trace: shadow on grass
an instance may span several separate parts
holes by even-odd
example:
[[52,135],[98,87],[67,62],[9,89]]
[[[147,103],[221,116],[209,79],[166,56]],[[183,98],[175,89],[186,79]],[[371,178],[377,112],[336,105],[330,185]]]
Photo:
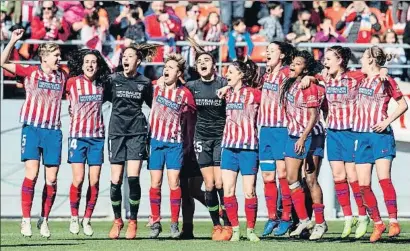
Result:
[[50,246],[76,246],[81,245],[86,243],[37,243],[35,244],[22,244],[4,245],[0,245],[1,248],[12,247],[33,247]]
[[[144,240],[163,241],[173,241],[171,240],[178,241],[191,241],[189,240],[180,239],[176,239],[169,237],[161,237],[154,239],[153,239],[149,237],[136,237],[136,238],[132,240],[128,240],[124,237],[120,237],[119,239],[114,240],[107,237],[108,238],[95,238],[89,237],[91,238],[66,238],[54,239],[52,240],[65,241],[114,241],[118,240],[133,241]],[[209,237],[196,237],[193,239],[190,240],[211,240],[211,238]]]
[[[342,239],[338,237],[323,237],[322,239],[314,241],[311,241],[307,239],[297,238],[275,237],[262,237],[261,240],[265,241],[286,242],[300,242],[325,243],[334,242],[334,243],[338,242],[339,243],[350,243],[367,244],[371,244],[371,242],[367,239],[362,239],[356,240],[358,239],[352,238]],[[387,239],[382,239],[376,243],[393,244],[408,244],[410,243],[410,239],[405,239],[385,238]]]

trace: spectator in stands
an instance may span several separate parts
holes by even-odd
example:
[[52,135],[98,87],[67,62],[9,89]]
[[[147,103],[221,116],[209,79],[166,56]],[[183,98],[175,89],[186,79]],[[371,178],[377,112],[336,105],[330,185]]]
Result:
[[321,24],[325,16],[324,11],[320,3],[320,2],[324,2],[322,1],[313,1],[313,8],[311,11],[311,16],[310,20],[312,24],[316,27],[319,27]]
[[0,40],[4,41],[5,40],[9,40],[11,33],[9,30],[11,27],[11,23],[10,18],[7,14],[7,10],[6,5],[4,2],[2,2],[0,8]]
[[81,39],[85,46],[85,48],[98,50],[101,54],[103,44],[106,40],[106,28],[99,25],[99,19],[98,12],[99,11],[95,10],[94,11],[88,14],[85,19],[86,20],[85,24],[81,30]]
[[247,54],[249,58],[252,53],[254,45],[253,44],[250,34],[246,29],[246,26],[243,18],[235,18],[232,23],[233,30],[229,32],[228,39],[228,48],[229,58],[233,61],[239,60],[243,60],[245,58],[244,47],[236,47],[236,42],[240,42],[245,41],[247,44]]
[[85,15],[84,8],[80,1],[55,1],[57,2],[57,6],[62,12],[63,10],[63,16],[64,20],[68,23],[69,27],[71,27],[73,32],[77,32],[82,29],[83,24],[83,20]]
[[[409,10],[409,3],[406,1],[400,1],[394,0],[396,1],[392,1],[393,8],[392,15],[394,23],[393,28],[394,29],[404,29],[406,23]],[[398,15],[400,9],[400,18]]]
[[279,41],[284,41],[285,37],[283,31],[282,26],[280,22],[280,18],[281,18],[283,13],[283,9],[280,3],[278,2],[269,2],[267,5],[268,10],[270,15],[259,20],[258,23],[263,27],[260,31],[261,35],[265,36],[265,37],[268,42]]
[[125,41],[125,46],[128,47],[132,42],[137,43],[142,43],[146,42],[145,28],[144,24],[140,18],[140,17],[143,17],[142,9],[138,6],[134,7],[136,8],[131,9],[127,16],[127,17],[129,24],[126,31],[124,35]]
[[326,8],[325,13],[325,17],[331,19],[332,25],[334,27],[336,27],[336,25],[341,19],[346,10],[339,1],[333,1],[331,7]]
[[[410,19],[406,24],[403,35],[403,43],[410,45]],[[406,54],[407,64],[410,65],[410,49],[406,49],[405,52]],[[407,69],[407,78],[409,82],[410,80],[410,69]]]
[[240,18],[244,18],[245,9],[244,5],[244,1],[232,1],[220,0],[219,3],[221,13],[222,23],[231,28],[231,24],[232,26],[234,20]]
[[[402,65],[406,64],[407,61],[404,49],[399,47],[394,46],[394,44],[399,44],[399,40],[397,34],[392,29],[388,29],[384,35],[383,43],[390,44],[393,46],[391,47],[386,47],[384,48],[384,52],[392,55],[392,60],[388,61],[385,65]],[[402,79],[403,77],[403,69],[399,68],[389,68],[388,72],[392,77]]]
[[100,27],[105,27],[106,30],[110,29],[109,28],[109,23],[108,14],[106,10],[104,8],[95,6],[96,1],[94,0],[83,1],[82,3],[84,7],[84,11],[86,15],[96,10],[98,11],[99,21],[99,23],[98,21]]
[[[199,33],[200,39],[201,39],[208,42],[220,42],[221,40],[222,34],[228,30],[227,26],[221,23],[220,17],[218,13],[216,12],[212,12],[208,15],[207,19],[203,25],[200,30],[200,35]],[[218,59],[219,57],[219,47],[217,46],[204,46],[203,49],[209,52],[213,55],[213,58]]]
[[298,12],[298,21],[295,22],[292,27],[292,33],[287,34],[286,38],[293,43],[308,42],[312,40],[312,39],[316,34],[316,28],[312,26],[310,22],[311,14],[308,10],[305,9]]
[[353,43],[369,43],[371,39],[371,36],[381,30],[381,26],[375,15],[371,13],[369,8],[364,1],[354,1],[346,10],[340,21],[336,24],[336,30],[340,31],[344,28],[343,36],[347,38],[348,42]]
[[[320,25],[321,31],[317,32],[313,40],[313,42],[326,43],[333,43],[340,42],[342,43],[347,41],[345,38],[335,31],[335,28],[332,26],[331,19],[325,17]],[[321,49],[319,54],[319,58],[322,58],[323,54],[323,49]]]
[[[70,34],[70,28],[68,24],[65,20],[61,15],[57,15],[58,11],[57,7],[53,1],[43,1],[38,15],[34,17],[30,27],[32,28],[31,37],[32,39],[47,40],[60,40],[64,41],[67,40]],[[39,45],[34,45],[32,51],[32,52],[36,52]],[[30,55],[33,56],[33,53]]]
[[372,45],[376,45],[381,43],[381,39],[379,35],[375,34],[373,35],[372,36],[370,42]]
[[[188,34],[189,37],[194,39],[198,41],[199,39],[198,34],[199,30],[198,19],[200,12],[199,7],[197,3],[189,3],[186,7],[186,9],[187,17],[183,20],[182,25],[186,30]],[[187,67],[193,67],[195,63],[195,51],[193,47],[189,46],[184,46],[182,49],[182,55],[185,59]]]

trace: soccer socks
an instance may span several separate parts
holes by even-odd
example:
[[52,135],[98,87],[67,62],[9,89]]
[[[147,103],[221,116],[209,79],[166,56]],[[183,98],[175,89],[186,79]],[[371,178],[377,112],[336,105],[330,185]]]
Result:
[[130,220],[136,220],[137,218],[139,207],[141,195],[141,190],[139,177],[128,177],[129,190],[129,194],[130,214]]
[[238,217],[238,205],[237,200],[235,194],[234,196],[228,197],[224,197],[225,207],[227,214],[229,220],[233,228],[239,226]]
[[355,200],[358,207],[358,212],[359,216],[365,216],[367,215],[366,208],[364,205],[363,200],[362,193],[361,195],[360,187],[358,181],[355,181],[350,183],[350,186],[352,189]]
[[81,197],[81,188],[82,184],[79,185],[79,187],[77,187],[72,184],[71,184],[70,188],[70,192],[69,196],[70,202],[71,216],[78,216],[78,213],[79,205]]
[[170,196],[171,214],[171,222],[173,223],[177,223],[178,221],[180,211],[181,201],[181,196],[182,196],[180,187],[178,187],[178,188],[174,190],[170,190]]
[[350,195],[349,186],[346,180],[341,180],[339,181],[335,181],[335,187],[337,199],[339,203],[342,208],[343,213],[345,217],[348,216],[352,217],[352,212],[350,200]]
[[41,216],[45,218],[48,218],[52,207],[54,203],[56,196],[57,184],[56,182],[51,185],[45,184],[43,189],[42,200],[42,209]]
[[324,216],[324,210],[325,206],[322,204],[313,204],[313,209],[315,217],[315,220],[316,224],[321,224],[325,221]]
[[221,189],[217,189],[217,190],[219,197],[220,205],[222,209],[222,218],[224,222],[224,226],[231,226],[231,224],[227,215],[226,208],[225,210],[224,197],[224,192],[222,187]]
[[395,189],[392,183],[391,179],[384,179],[379,181],[381,187],[384,195],[384,199],[387,209],[389,215],[389,219],[397,220],[397,202]]
[[371,218],[375,223],[377,223],[381,221],[380,213],[377,205],[377,201],[375,196],[371,188],[371,186],[360,186],[360,189],[364,200],[364,204],[367,208],[367,212],[368,211]]
[[253,229],[255,226],[257,214],[257,197],[256,197],[248,199],[246,197],[245,200],[245,211],[247,222],[247,228],[249,228]]
[[279,180],[281,193],[282,197],[282,215],[281,219],[285,221],[289,221],[290,219],[292,207],[291,193],[288,182],[286,178],[280,178]]
[[28,179],[29,178],[24,178],[22,185],[21,192],[21,202],[22,212],[23,218],[29,218],[31,217],[31,213],[32,203],[34,195],[34,188],[36,183],[36,179],[32,180]]
[[84,218],[91,218],[92,215],[98,198],[99,190],[99,184],[98,181],[95,185],[91,186],[88,187],[86,198],[86,207],[85,211]]
[[161,201],[161,190],[156,188],[153,188],[151,187],[149,192],[150,200],[151,214],[152,220],[154,223],[159,221],[160,219]]
[[209,211],[212,221],[214,226],[220,225],[219,214],[219,204],[217,191],[214,189],[211,191],[205,191],[205,201]]
[[268,215],[269,219],[276,219],[277,215],[277,200],[278,192],[277,188],[276,183],[275,181],[271,182],[268,182],[264,184],[264,189],[266,204],[268,211]]
[[295,184],[291,184],[295,186],[296,186],[291,193],[291,196],[294,207],[298,217],[301,221],[309,218],[307,212],[305,205],[305,194],[302,187],[299,186],[301,185]]
[[122,200],[121,185],[123,184],[115,184],[111,183],[111,188],[110,193],[112,208],[114,213],[115,219],[121,219],[121,204]]

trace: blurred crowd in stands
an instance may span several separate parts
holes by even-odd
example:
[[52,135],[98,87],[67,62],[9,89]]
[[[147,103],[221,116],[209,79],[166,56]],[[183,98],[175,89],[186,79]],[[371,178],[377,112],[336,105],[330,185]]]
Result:
[[[404,1],[271,1],[163,1],[144,2],[140,1],[7,1],[1,0],[1,41],[9,39],[12,30],[22,26],[25,30],[25,39],[35,39],[51,41],[59,40],[63,41],[82,40],[82,45],[62,45],[63,58],[67,59],[70,51],[85,47],[99,50],[114,68],[118,63],[122,47],[132,42],[159,41],[164,43],[152,62],[163,62],[165,55],[175,51],[182,53],[186,59],[189,66],[193,66],[195,51],[189,46],[176,46],[176,42],[185,40],[188,35],[198,41],[224,42],[221,52],[218,46],[203,46],[217,58],[221,57],[223,62],[233,61],[248,55],[256,62],[264,62],[266,47],[254,45],[255,42],[286,41],[296,44],[303,42],[370,43],[376,44],[381,43],[392,44],[385,49],[396,56],[390,64],[407,64],[410,59],[410,51],[396,46],[401,43],[410,44],[410,2]],[[13,60],[37,60],[36,52],[38,45],[21,43],[16,46],[12,56]],[[389,74],[402,79],[409,78],[406,69],[391,69]],[[145,69],[147,75],[156,79],[163,69],[157,66]],[[323,55],[323,49],[311,48],[315,56],[319,61]],[[351,63],[356,63],[364,49],[354,49],[355,55]],[[116,45],[110,42],[124,40],[124,45]],[[239,41],[245,42],[247,46],[234,46]]]

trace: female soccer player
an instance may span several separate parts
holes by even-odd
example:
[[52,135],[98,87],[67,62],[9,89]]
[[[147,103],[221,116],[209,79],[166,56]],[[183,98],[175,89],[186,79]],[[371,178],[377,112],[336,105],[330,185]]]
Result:
[[78,212],[85,172],[85,164],[88,163],[89,167],[89,183],[86,200],[86,207],[84,217],[81,224],[85,235],[89,236],[93,235],[93,230],[91,226],[90,221],[98,197],[100,172],[104,157],[104,151],[105,131],[102,110],[104,87],[110,73],[110,69],[98,51],[85,49],[79,51],[72,56],[68,62],[68,66],[70,70],[70,77],[67,82],[66,88],[67,98],[70,103],[69,109],[70,117],[70,131],[68,144],[68,163],[71,163],[73,175],[73,181],[70,188],[70,205],[71,211],[70,232],[74,234],[78,234],[80,230],[78,216]]
[[[205,203],[208,208],[214,226],[212,234],[212,240],[229,240],[232,234],[232,230],[224,207],[222,181],[220,166],[221,156],[221,142],[226,118],[225,101],[217,97],[217,90],[227,85],[226,79],[216,76],[216,71],[215,60],[209,52],[202,52],[198,51],[196,57],[195,67],[200,76],[200,79],[188,82],[186,86],[194,96],[197,108],[197,120],[195,134],[195,149],[198,161],[205,184]],[[219,217],[219,211],[220,205],[222,208],[222,215],[224,222],[224,227],[222,228]]]
[[[381,48],[375,46],[366,50],[361,59],[362,67],[362,72],[368,76],[360,83],[356,110],[354,118],[353,129],[356,134],[357,139],[355,143],[355,155],[356,169],[361,192],[363,196],[364,202],[371,217],[374,222],[374,229],[370,239],[371,243],[379,240],[386,227],[381,219],[376,198],[371,188],[372,167],[375,163],[379,182],[383,192],[385,202],[389,216],[389,237],[394,237],[400,234],[400,227],[397,220],[397,208],[396,193],[391,180],[391,167],[393,159],[396,154],[394,135],[390,124],[404,113],[408,107],[406,102],[396,82],[391,77],[386,81],[380,80],[380,72],[381,68],[387,61],[391,59],[391,55],[386,54]],[[388,104],[391,98],[394,98],[399,105],[391,115],[387,114]]]
[[257,67],[250,59],[245,62],[236,61],[229,66],[226,76],[229,85],[232,89],[227,93],[226,100],[226,120],[222,142],[222,156],[221,160],[222,178],[224,193],[224,199],[226,211],[233,230],[231,241],[239,241],[240,237],[240,232],[238,218],[238,205],[235,193],[238,171],[242,173],[245,198],[245,211],[247,222],[247,238],[251,241],[260,241],[254,231],[256,221],[257,209],[257,199],[255,189],[256,179],[256,175],[258,171],[258,143],[256,119],[261,97],[261,91],[252,87],[254,84],[254,77],[257,73]]
[[297,215],[300,220],[297,228],[289,236],[298,236],[303,230],[311,227],[310,222],[305,205],[305,195],[298,178],[304,159],[306,158],[311,145],[312,139],[311,133],[313,128],[317,122],[318,116],[318,109],[320,102],[316,85],[312,85],[308,88],[304,90],[301,89],[301,78],[305,76],[313,76],[317,67],[315,61],[310,53],[306,51],[297,51],[290,66],[289,77],[283,85],[280,97],[280,102],[285,108],[288,125],[288,132],[289,136],[285,148],[285,161],[288,184],[291,191],[291,196]]
[[50,238],[50,233],[48,222],[48,217],[56,196],[58,167],[61,163],[62,133],[60,129],[61,125],[60,117],[61,105],[61,101],[64,90],[64,86],[67,79],[65,72],[59,70],[59,64],[61,57],[59,46],[53,43],[49,43],[41,44],[38,49],[41,65],[39,66],[29,66],[11,63],[8,62],[11,51],[18,40],[23,36],[24,29],[18,29],[13,31],[10,41],[2,53],[0,66],[12,73],[25,78],[24,83],[26,91],[27,97],[22,107],[20,120],[23,124],[21,146],[21,160],[25,162],[25,177],[22,186],[22,207],[23,217],[21,225],[21,234],[26,237],[32,236],[30,218],[35,185],[38,175],[41,157],[46,168],[45,173],[45,185],[43,191],[41,216],[37,224],[42,237]]
[[141,194],[141,190],[139,177],[143,159],[146,159],[146,144],[148,129],[147,121],[142,111],[142,105],[144,101],[150,108],[152,103],[152,85],[150,80],[137,72],[137,69],[143,60],[149,60],[156,54],[156,46],[146,44],[132,45],[124,49],[122,57],[121,71],[115,73],[110,76],[109,86],[107,84],[107,99],[112,101],[112,109],[109,129],[108,146],[111,165],[111,200],[115,218],[113,225],[109,234],[109,238],[117,239],[124,224],[121,215],[121,207],[122,195],[121,190],[122,180],[125,162],[127,162],[127,171],[129,187],[130,217],[126,235],[126,239],[135,239],[137,230],[137,217]]
[[181,189],[179,185],[179,176],[183,161],[183,136],[181,133],[181,118],[184,113],[196,110],[193,97],[189,90],[178,81],[184,71],[185,61],[180,54],[169,54],[166,60],[163,74],[165,86],[155,85],[153,95],[154,98],[150,115],[150,127],[151,135],[150,150],[149,167],[151,178],[150,198],[152,222],[150,238],[157,238],[162,231],[162,227],[160,221],[161,189],[164,165],[168,169],[167,174],[170,191],[171,217],[171,238],[178,238],[180,234],[178,226],[178,222],[181,200]]

